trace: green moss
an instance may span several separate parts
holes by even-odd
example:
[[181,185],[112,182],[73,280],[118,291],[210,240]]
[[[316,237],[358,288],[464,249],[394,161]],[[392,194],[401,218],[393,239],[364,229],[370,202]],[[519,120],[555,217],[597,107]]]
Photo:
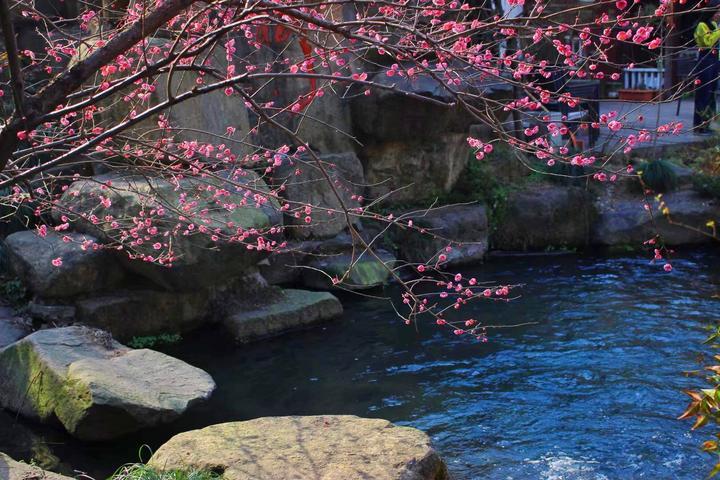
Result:
[[76,424],[82,419],[93,400],[88,386],[80,382],[73,382],[56,374],[53,370],[38,354],[32,344],[26,341],[22,341],[4,350],[0,355],[0,376],[4,381],[4,391],[0,394],[5,398],[4,402],[12,409],[32,418],[42,421],[50,421],[55,418],[59,419],[68,431],[73,431]]
[[[373,258],[368,258],[364,257],[352,266],[349,276],[344,283],[354,285],[373,286],[382,284],[387,280],[388,272],[385,266],[380,262]],[[340,278],[346,273],[349,265],[339,261],[330,263],[323,267],[326,274],[332,277],[334,276]]]
[[374,285],[384,283],[388,275],[387,269],[379,262],[373,259],[363,259],[355,264],[351,272],[350,279],[350,283],[361,285]]
[[92,406],[93,398],[88,385],[78,380],[66,379],[63,384],[63,388],[61,400],[56,404],[55,413],[66,429],[70,432],[76,432],[78,427],[84,418],[87,412]]
[[0,364],[4,367],[0,373],[0,378],[4,379],[5,391],[4,395],[8,395],[8,402],[12,409],[39,420],[47,420],[52,417],[63,390],[63,380],[55,375],[41,360],[30,343],[26,342],[19,342],[12,347],[5,349],[0,356]]

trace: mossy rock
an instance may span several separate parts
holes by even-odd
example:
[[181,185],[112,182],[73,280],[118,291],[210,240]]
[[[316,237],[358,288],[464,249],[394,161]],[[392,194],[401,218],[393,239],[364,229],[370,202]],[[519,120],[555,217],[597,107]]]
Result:
[[[378,260],[367,252],[359,258],[349,253],[319,255],[308,262],[303,270],[302,279],[304,286],[317,289],[340,288],[352,290],[363,290],[381,286],[387,282],[390,276],[389,269],[393,268],[397,260],[393,255],[385,251],[377,250]],[[340,280],[340,283],[334,283],[333,279]]]
[[[159,228],[153,235],[146,231],[143,243],[132,248],[135,254],[156,257],[169,248],[154,249],[153,244],[172,245],[172,253],[175,258],[170,269],[150,262],[130,260],[127,255],[120,255],[127,269],[150,279],[156,284],[173,291],[192,291],[199,285],[219,285],[244,274],[270,253],[254,249],[250,251],[244,243],[237,240],[238,230],[263,232],[272,227],[283,225],[278,200],[270,194],[267,185],[256,173],[248,170],[218,171],[213,177],[205,178],[188,177],[174,182],[169,179],[128,174],[111,174],[73,182],[63,195],[59,203],[61,208],[52,213],[57,221],[66,213],[74,230],[97,236],[104,243],[117,242],[122,233],[134,228],[136,218],[143,216]],[[115,221],[93,223],[82,217],[89,212],[98,212],[97,216],[111,216]],[[102,209],[98,208],[101,196],[109,199],[110,205]],[[198,223],[209,232],[215,232],[218,237],[215,241],[209,233],[200,233]],[[164,235],[169,231],[178,231],[169,239]],[[246,240],[252,244],[255,240],[252,236]],[[262,234],[267,239],[273,235]]]
[[[60,423],[70,434],[85,440],[107,440],[149,426],[177,419],[188,407],[209,398],[215,387],[212,378],[205,372],[164,354],[146,349],[132,350],[113,340],[104,331],[82,327],[66,327],[39,331],[0,350],[0,406],[43,423]],[[166,373],[170,371],[174,372],[170,378]]]

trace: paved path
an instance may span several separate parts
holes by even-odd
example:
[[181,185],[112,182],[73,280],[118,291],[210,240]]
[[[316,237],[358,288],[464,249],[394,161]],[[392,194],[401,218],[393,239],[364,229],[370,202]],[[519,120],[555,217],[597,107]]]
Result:
[[[600,114],[605,114],[616,110],[623,119],[624,128],[613,134],[606,128],[602,129],[597,145],[597,149],[604,149],[616,148],[620,139],[634,133],[636,134],[643,128],[652,131],[656,130],[657,126],[673,122],[682,122],[684,131],[676,135],[665,135],[657,138],[656,142],[659,147],[663,147],[688,144],[693,145],[701,145],[712,140],[712,136],[706,136],[696,135],[691,132],[693,117],[693,98],[682,100],[679,114],[677,114],[677,101],[654,104],[605,100],[600,102]],[[643,149],[652,147],[652,141],[648,144],[643,144]]]

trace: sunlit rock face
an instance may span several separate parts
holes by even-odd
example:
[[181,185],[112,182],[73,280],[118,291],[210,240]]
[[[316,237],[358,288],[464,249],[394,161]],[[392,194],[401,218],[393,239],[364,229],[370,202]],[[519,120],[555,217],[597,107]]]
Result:
[[244,480],[308,479],[312,478],[335,479],[365,478],[379,480],[445,480],[449,478],[445,464],[432,447],[429,437],[421,431],[413,428],[397,426],[383,419],[368,419],[346,415],[328,415],[324,416],[268,417],[248,421],[219,424],[179,434],[172,438],[155,453],[149,462],[151,466],[164,470],[193,469],[221,471],[226,480]]

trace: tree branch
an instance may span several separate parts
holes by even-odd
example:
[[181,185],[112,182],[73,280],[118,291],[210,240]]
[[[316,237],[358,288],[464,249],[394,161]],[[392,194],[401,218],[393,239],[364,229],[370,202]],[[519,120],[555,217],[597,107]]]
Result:
[[[68,94],[76,90],[102,67],[114,60],[117,56],[124,53],[131,47],[154,32],[197,0],[166,0],[157,8],[108,41],[106,45],[98,49],[87,57],[60,75],[43,89],[26,104],[25,117],[21,119],[16,116],[0,131],[0,171],[4,170],[7,165],[8,161],[18,144],[17,133],[24,129],[30,130],[40,124],[43,115],[54,110],[60,104],[66,100]],[[0,4],[5,4],[6,0],[0,0]],[[3,13],[2,18],[7,18]]]
[[7,0],[0,0],[0,24],[2,28],[10,72],[10,80],[15,108],[21,117],[25,117],[24,98],[24,90],[22,74],[19,58],[19,54],[13,25]]

